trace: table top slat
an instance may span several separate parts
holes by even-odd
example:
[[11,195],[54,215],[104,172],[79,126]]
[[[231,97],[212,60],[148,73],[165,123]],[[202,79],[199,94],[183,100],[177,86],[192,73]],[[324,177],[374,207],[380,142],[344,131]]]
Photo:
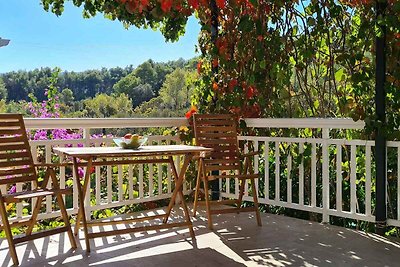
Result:
[[125,149],[118,147],[54,147],[53,151],[58,154],[64,154],[68,156],[77,157],[84,157],[82,158],[91,157],[126,157],[149,156],[181,155],[190,153],[194,153],[211,152],[212,149],[199,146],[181,145],[150,145],[148,146],[143,146],[137,149]]

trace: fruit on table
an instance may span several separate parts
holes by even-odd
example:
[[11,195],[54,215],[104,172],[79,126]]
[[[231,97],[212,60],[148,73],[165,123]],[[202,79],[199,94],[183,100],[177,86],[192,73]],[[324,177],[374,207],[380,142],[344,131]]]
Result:
[[124,142],[121,142],[121,147],[124,148],[132,148],[136,149],[137,148],[141,145],[140,143],[140,139],[144,138],[143,137],[138,135],[139,134],[131,134],[129,133],[124,136]]
[[139,147],[140,145],[139,140],[140,136],[136,134],[134,134],[133,136],[132,134],[130,141],[130,145],[134,147]]

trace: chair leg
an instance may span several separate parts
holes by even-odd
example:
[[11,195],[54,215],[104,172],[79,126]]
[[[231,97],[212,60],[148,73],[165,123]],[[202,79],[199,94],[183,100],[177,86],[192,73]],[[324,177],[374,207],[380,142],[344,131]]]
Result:
[[257,190],[255,185],[255,181],[253,178],[251,182],[252,190],[253,200],[255,208],[257,222],[258,226],[262,226],[260,214],[260,212],[258,208],[258,203]]
[[[237,201],[237,207],[240,208],[242,203],[244,192],[244,188],[246,183],[245,180],[241,180],[239,192],[239,197]],[[239,211],[236,213],[238,214],[241,212]]]
[[69,217],[67,213],[65,205],[63,199],[62,194],[57,194],[57,201],[59,205],[63,220],[68,229],[67,231],[71,246],[73,249],[77,248],[77,246],[74,234],[73,234],[69,220]]
[[196,184],[194,200],[193,215],[193,217],[196,217],[196,213],[198,204],[198,197],[200,188],[200,184],[202,168],[199,159],[198,164],[198,172]]
[[203,185],[204,183],[205,197],[206,206],[208,221],[208,226],[211,231],[213,228],[212,220],[211,209],[211,204],[209,200],[208,189],[209,185],[208,183],[208,179],[206,178],[205,177]]
[[[67,232],[68,234],[71,246],[73,249],[77,248],[77,246],[75,238],[72,231],[69,219],[64,202],[62,195],[63,194],[57,194],[56,196],[62,216],[63,220],[65,224],[68,228]],[[53,185],[54,188],[59,189],[59,185],[57,180],[56,177],[55,173],[53,169],[50,170],[50,175],[52,179]]]
[[9,246],[9,248],[12,260],[13,260],[14,265],[19,265],[19,263],[13,238],[10,225],[8,220],[7,211],[6,213],[5,203],[3,199],[0,194],[0,213],[4,229],[5,233]]
[[36,223],[38,214],[39,214],[40,208],[43,202],[44,197],[37,197],[36,204],[32,212],[32,216],[31,217],[30,222],[26,231],[26,235],[31,235],[33,230],[33,228]]

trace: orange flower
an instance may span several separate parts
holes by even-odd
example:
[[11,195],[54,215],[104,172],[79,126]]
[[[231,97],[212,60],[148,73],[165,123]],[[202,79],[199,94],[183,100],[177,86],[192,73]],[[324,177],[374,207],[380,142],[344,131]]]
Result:
[[202,62],[203,61],[199,61],[197,64],[197,70],[198,74],[201,74]]
[[186,118],[189,119],[193,116],[192,115],[198,112],[198,109],[196,108],[197,107],[192,105],[190,109],[185,115]]
[[215,81],[213,84],[213,90],[216,91],[218,90],[218,85]]

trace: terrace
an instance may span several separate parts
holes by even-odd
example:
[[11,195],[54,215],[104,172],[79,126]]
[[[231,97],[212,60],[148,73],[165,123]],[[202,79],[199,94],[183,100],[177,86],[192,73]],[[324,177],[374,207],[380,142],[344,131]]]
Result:
[[[374,142],[369,140],[333,139],[332,135],[338,131],[354,131],[363,129],[363,123],[345,119],[246,119],[247,126],[257,128],[298,128],[319,131],[321,137],[313,138],[274,136],[240,136],[241,142],[251,143],[254,148],[262,151],[262,155],[254,157],[254,168],[263,170],[258,185],[259,202],[270,208],[287,208],[314,213],[315,222],[266,213],[262,213],[263,226],[258,228],[251,214],[220,215],[216,218],[214,231],[208,230],[204,212],[194,221],[196,242],[192,242],[186,229],[152,231],[93,239],[91,254],[85,254],[83,236],[80,236],[80,247],[74,252],[70,251],[66,235],[62,234],[19,245],[18,249],[22,265],[46,266],[64,264],[73,265],[135,265],[185,265],[208,266],[224,265],[307,266],[340,265],[371,266],[391,266],[400,259],[400,243],[381,236],[329,225],[330,221],[335,218],[354,220],[354,225],[365,222],[375,223],[373,194],[375,181],[374,160]],[[91,182],[92,199],[86,198],[87,211],[92,211],[170,198],[173,187],[170,173],[158,164],[143,165],[125,167],[119,166],[96,167]],[[40,150],[42,154],[36,156],[50,163],[53,157],[52,146],[71,144],[75,146],[79,144],[89,145],[112,144],[112,138],[92,139],[91,135],[92,129],[117,128],[172,127],[186,124],[186,119],[25,119],[27,129],[54,129],[58,128],[83,129],[83,138],[75,140],[48,140],[30,141],[34,157]],[[397,204],[388,220],[388,226],[400,226],[400,190],[393,196]],[[235,197],[238,193],[238,186],[234,180],[220,185],[222,197]],[[0,242],[0,265],[7,266],[12,264],[5,239]],[[154,136],[149,137],[149,143],[167,144],[181,141],[175,136]],[[51,218],[59,215],[49,197],[46,202],[46,209],[39,218]],[[67,186],[72,174],[64,166],[58,169],[61,187]],[[78,195],[74,185],[74,193],[68,207],[68,213],[76,214],[78,206]],[[400,142],[388,142],[388,151],[394,151],[400,169]],[[299,152],[310,151],[310,156],[299,161],[288,152],[289,147]],[[15,219],[24,218],[23,205],[17,204]],[[185,194],[190,195],[193,185],[189,176],[184,187]],[[163,212],[162,208],[138,212],[140,215]],[[394,182],[400,187],[399,178],[391,177]],[[182,216],[178,213],[173,214],[174,221]],[[175,160],[178,167],[181,159],[176,156]],[[131,226],[118,224],[117,229]],[[248,201],[252,201],[252,197],[244,197]]]
[[[345,108],[351,107],[375,123],[376,141],[353,138],[345,132],[363,132],[364,123],[345,119],[246,119],[247,127],[261,129],[255,136],[239,136],[245,148],[262,151],[261,155],[253,156],[254,168],[261,171],[257,186],[261,210],[279,213],[290,213],[311,220],[302,220],[266,212],[262,213],[262,227],[256,226],[251,214],[220,215],[215,219],[213,232],[207,229],[204,209],[194,221],[196,241],[190,239],[187,229],[160,230],[92,239],[93,251],[87,255],[81,232],[79,249],[70,251],[66,235],[61,234],[20,245],[17,249],[23,266],[82,265],[87,266],[134,265],[256,266],[322,266],[327,265],[384,266],[397,265],[400,259],[400,242],[381,236],[329,224],[335,222],[355,229],[376,227],[377,232],[384,233],[387,226],[400,228],[400,141],[386,141],[386,121],[385,98],[398,90],[396,47],[391,47],[391,63],[386,71],[385,42],[399,39],[396,13],[391,13],[392,5],[399,7],[397,2],[377,1],[373,8],[370,1],[343,1],[341,12],[332,4],[308,2],[312,8],[299,7],[292,1],[287,1],[287,9],[265,2],[260,5],[263,9],[255,10],[249,1],[244,1],[245,13],[240,5],[228,10],[226,1],[215,1],[208,7],[195,1],[188,2],[184,13],[181,6],[173,7],[171,1],[142,1],[137,11],[134,1],[102,2],[97,6],[86,5],[87,16],[93,16],[96,11],[115,18],[128,25],[147,26],[147,19],[155,27],[166,26],[175,30],[163,32],[167,40],[176,40],[179,36],[179,28],[194,11],[201,15],[203,26],[211,26],[201,47],[210,59],[209,66],[198,65],[198,74],[209,76],[205,87],[214,102],[222,95],[241,89],[238,98],[222,107],[230,109],[235,101],[243,113],[262,114],[260,104],[269,97],[279,100],[283,96],[268,90],[275,87],[290,96],[299,92],[292,91],[293,84],[309,88],[312,116],[318,115],[318,105],[345,100]],[[174,187],[171,173],[161,163],[120,166],[95,166],[84,202],[88,213],[97,218],[101,209],[112,220],[117,220],[126,215],[111,216],[112,210],[124,206],[138,204],[146,208],[137,212],[138,217],[165,212],[163,207],[157,207],[162,200],[170,198]],[[66,140],[31,140],[31,148],[36,161],[51,163],[56,159],[51,147],[68,145],[99,146],[112,144],[112,138],[92,138],[93,129],[144,128],[165,128],[186,125],[185,119],[26,119],[27,129],[82,129],[82,139]],[[73,186],[73,195],[66,197],[68,213],[74,215],[78,212],[78,192],[70,167],[59,167],[56,173],[62,187]],[[238,198],[238,181],[232,179],[219,183],[220,197]],[[367,99],[362,103],[360,91],[371,96],[373,70],[375,74],[376,108],[371,116],[362,105],[373,101]],[[45,208],[39,216],[41,220],[61,215],[51,198],[47,196]],[[149,144],[169,144],[181,142],[177,136],[151,135]],[[0,240],[0,265],[7,266],[12,264],[6,240]],[[11,221],[26,219],[27,203],[17,203]],[[236,72],[234,61],[242,62],[243,68],[236,78],[226,75],[217,81],[211,78],[221,70],[228,74]],[[44,1],[55,14],[62,14],[64,0]],[[340,28],[337,22],[355,18],[346,11],[360,11],[356,20],[373,24],[344,23],[346,27]],[[193,189],[193,170],[190,171],[183,190],[190,200]],[[370,38],[357,42],[342,36],[352,35]],[[319,93],[323,96],[311,99],[315,89],[330,89]],[[182,210],[173,212],[171,220],[180,220]],[[251,202],[249,186],[245,186],[245,200]],[[111,228],[116,229],[129,228],[133,225],[122,224]],[[368,51],[375,51],[375,66],[371,65],[372,58]],[[174,157],[176,167],[181,167],[181,157]],[[364,30],[380,28],[379,35]],[[288,76],[293,70],[297,76],[295,82]],[[321,10],[327,8],[324,12],[331,15],[322,19]],[[387,14],[393,25],[383,23]],[[294,17],[279,22],[287,13]],[[264,23],[260,20],[259,14],[266,14]],[[392,36],[386,39],[386,25]],[[203,74],[205,68],[211,68],[211,73]],[[338,93],[333,101],[332,90]],[[280,58],[281,53],[292,56]],[[390,110],[399,111],[394,104]],[[364,4],[373,11],[364,10]],[[236,14],[238,23],[231,18]],[[304,134],[294,137],[293,132]],[[353,28],[356,33],[345,31]],[[246,12],[254,12],[251,17]]]

